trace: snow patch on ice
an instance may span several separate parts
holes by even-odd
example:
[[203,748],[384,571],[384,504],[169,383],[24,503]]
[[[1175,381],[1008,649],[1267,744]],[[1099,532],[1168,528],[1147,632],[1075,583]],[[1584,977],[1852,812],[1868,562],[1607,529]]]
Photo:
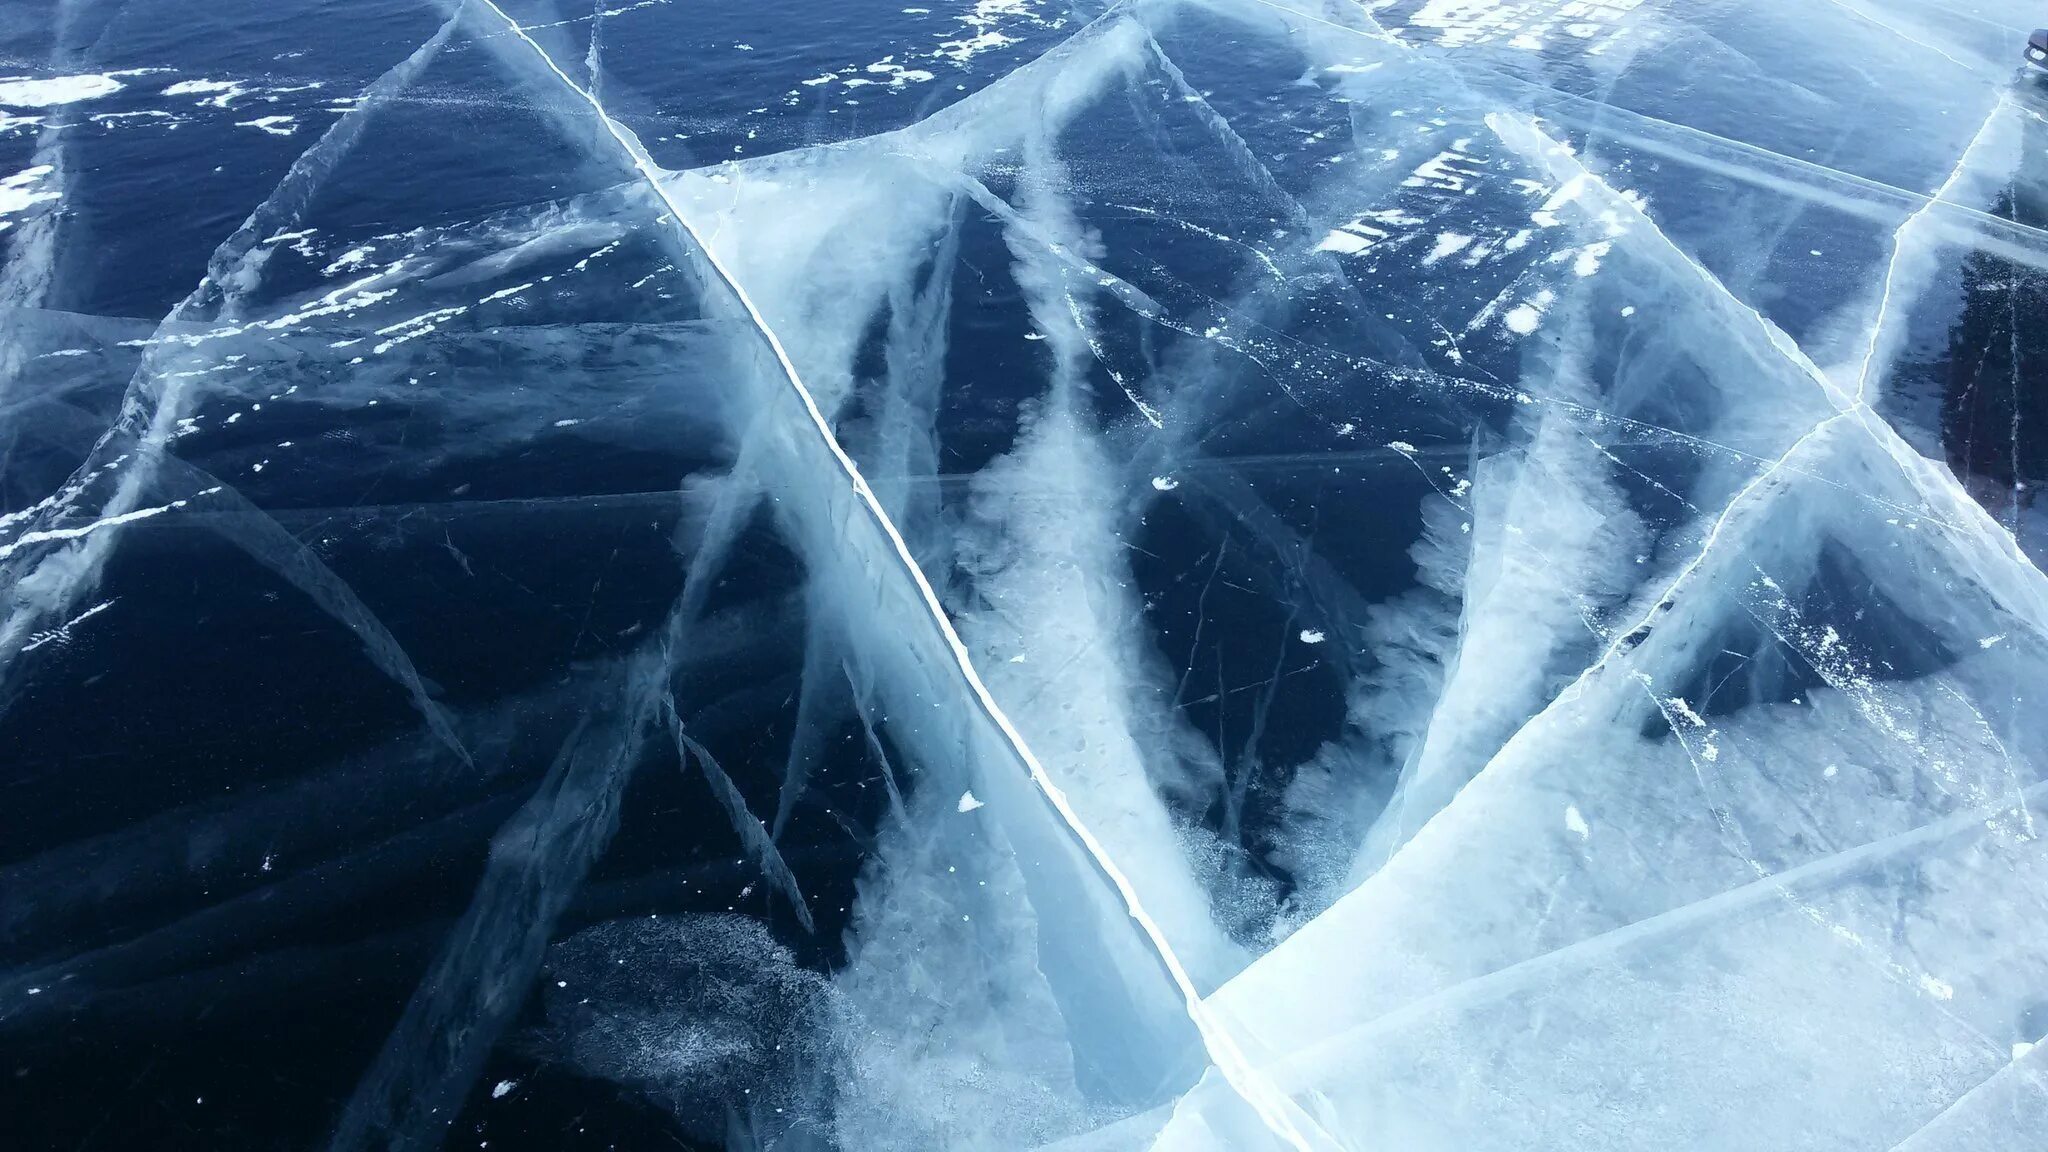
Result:
[[288,137],[295,134],[298,126],[296,117],[291,115],[271,115],[250,120],[237,122],[237,126],[255,128],[268,134]]
[[360,246],[348,250],[325,266],[322,270],[322,276],[333,276],[339,272],[359,267],[374,252],[374,248],[367,246]]
[[161,94],[167,96],[182,96],[193,95],[205,97],[197,102],[205,106],[225,108],[235,99],[247,93],[246,87],[239,82],[197,79],[177,82],[163,89]]
[[[1508,310],[1501,318],[1501,322],[1514,334],[1522,336],[1533,334],[1541,325],[1543,319],[1556,300],[1556,292],[1546,288],[1537,291]],[[1489,305],[1472,324],[1474,330],[1489,322],[1494,312],[1494,305]]]
[[1355,222],[1345,227],[1331,231],[1317,246],[1318,251],[1333,252],[1346,255],[1356,255],[1367,251],[1387,234],[1377,229],[1369,229]]
[[1433,248],[1421,261],[1424,266],[1433,265],[1468,248],[1473,242],[1474,237],[1454,232],[1446,232],[1439,235]]
[[976,0],[973,10],[957,18],[967,34],[940,44],[938,54],[963,65],[980,53],[1017,42],[1018,38],[1010,33],[1024,26],[1046,27],[1048,23],[1037,11],[1031,0]]
[[12,77],[0,78],[0,104],[15,107],[46,107],[102,98],[122,89],[125,85],[119,80],[108,74],[84,74],[44,78]]

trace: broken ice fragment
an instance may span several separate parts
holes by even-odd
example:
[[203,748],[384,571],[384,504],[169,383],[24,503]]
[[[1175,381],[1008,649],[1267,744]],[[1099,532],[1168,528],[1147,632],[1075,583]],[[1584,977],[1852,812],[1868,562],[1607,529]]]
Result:
[[984,802],[976,798],[970,790],[963,792],[957,804],[957,813],[968,813],[984,806]]

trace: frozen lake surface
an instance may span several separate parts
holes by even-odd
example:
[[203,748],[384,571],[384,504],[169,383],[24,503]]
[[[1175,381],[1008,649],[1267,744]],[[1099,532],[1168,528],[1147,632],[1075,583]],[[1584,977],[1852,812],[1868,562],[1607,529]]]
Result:
[[10,1149],[970,1150],[2034,1152],[2048,1120],[2048,452],[2048,77],[2020,55],[2041,6],[2016,0],[693,0],[41,0],[0,6],[0,1142]]

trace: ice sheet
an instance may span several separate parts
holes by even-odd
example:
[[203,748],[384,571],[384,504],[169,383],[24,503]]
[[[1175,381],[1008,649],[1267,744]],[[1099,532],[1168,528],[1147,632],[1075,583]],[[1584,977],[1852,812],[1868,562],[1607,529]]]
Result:
[[842,6],[230,3],[192,40],[185,5],[73,2],[0,28],[22,75],[0,82],[0,324],[0,1036],[21,1055],[8,1104],[37,1148],[178,1132],[164,1147],[682,1146],[743,1149],[1969,1149],[2031,1146],[2042,1080],[2048,633],[2039,491],[2047,107],[2018,3],[1153,0]]

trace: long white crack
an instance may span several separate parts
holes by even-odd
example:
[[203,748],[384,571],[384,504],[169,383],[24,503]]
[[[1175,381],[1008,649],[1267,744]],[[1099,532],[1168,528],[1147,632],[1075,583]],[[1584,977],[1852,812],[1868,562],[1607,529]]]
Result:
[[662,174],[634,133],[609,115],[600,100],[566,73],[524,27],[493,0],[475,0],[498,19],[576,99],[588,106],[602,126],[750,320],[772,353],[783,378],[875,527],[886,536],[903,575],[910,579],[977,704],[1027,770],[1032,782],[1101,874],[1116,890],[1129,914],[1176,988],[1214,1066],[1270,1130],[1298,1152],[1336,1147],[1335,1142],[1254,1067],[1206,1006],[1174,949],[1098,838],[1091,832],[986,686],[932,585],[915,560],[909,546],[849,454],[845,451],[782,343],[749,294],[699,233],[663,183]]
[[1871,376],[1893,313],[1893,300],[1908,240],[1937,207],[1948,203],[1947,198],[1970,169],[1972,160],[1991,136],[1999,115],[2012,105],[2010,97],[2002,94],[1946,179],[1928,202],[1904,221],[1894,234],[1879,305],[1857,373],[1854,396],[1858,403],[1866,402]]

